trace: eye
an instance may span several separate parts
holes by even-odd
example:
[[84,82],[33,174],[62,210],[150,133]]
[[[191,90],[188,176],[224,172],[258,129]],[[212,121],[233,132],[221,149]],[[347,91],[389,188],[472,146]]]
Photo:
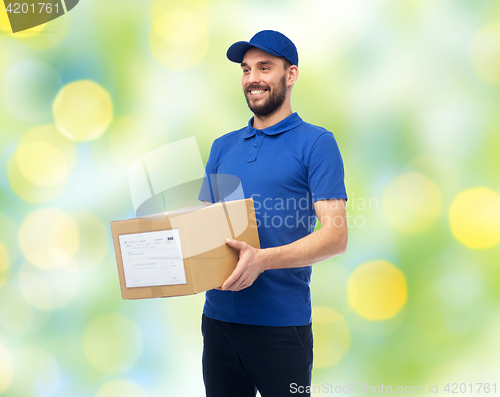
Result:
[[269,70],[269,67],[268,66],[264,66],[260,69],[262,70],[266,71],[264,70]]

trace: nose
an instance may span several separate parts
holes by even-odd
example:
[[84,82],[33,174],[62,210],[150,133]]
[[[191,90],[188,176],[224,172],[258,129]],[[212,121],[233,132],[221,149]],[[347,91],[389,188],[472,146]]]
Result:
[[258,69],[251,69],[248,75],[248,84],[252,84],[259,83],[260,81],[260,74],[258,73]]

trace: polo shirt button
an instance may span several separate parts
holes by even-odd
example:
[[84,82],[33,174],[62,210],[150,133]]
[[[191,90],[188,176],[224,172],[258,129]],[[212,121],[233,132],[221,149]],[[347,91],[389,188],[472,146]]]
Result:
[[254,146],[255,148],[258,147],[258,143],[255,143]]
[[264,133],[261,132],[259,132],[258,135],[260,136]]

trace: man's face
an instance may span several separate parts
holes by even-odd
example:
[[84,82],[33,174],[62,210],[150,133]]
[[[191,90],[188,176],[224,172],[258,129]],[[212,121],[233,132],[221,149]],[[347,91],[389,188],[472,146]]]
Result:
[[280,108],[285,101],[287,92],[286,77],[286,72],[282,59],[267,53],[257,48],[252,48],[247,51],[241,64],[243,73],[242,84],[247,103],[251,111],[258,116],[267,116],[272,114]]

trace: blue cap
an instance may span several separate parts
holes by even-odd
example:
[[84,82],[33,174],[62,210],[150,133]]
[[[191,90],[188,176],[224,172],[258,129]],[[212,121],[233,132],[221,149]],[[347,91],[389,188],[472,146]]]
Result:
[[243,41],[234,43],[227,51],[227,57],[230,61],[238,63],[242,62],[245,54],[249,49],[254,47],[276,56],[285,58],[293,65],[298,66],[298,53],[295,45],[289,38],[279,32],[271,30],[264,30],[254,35],[249,42]]

